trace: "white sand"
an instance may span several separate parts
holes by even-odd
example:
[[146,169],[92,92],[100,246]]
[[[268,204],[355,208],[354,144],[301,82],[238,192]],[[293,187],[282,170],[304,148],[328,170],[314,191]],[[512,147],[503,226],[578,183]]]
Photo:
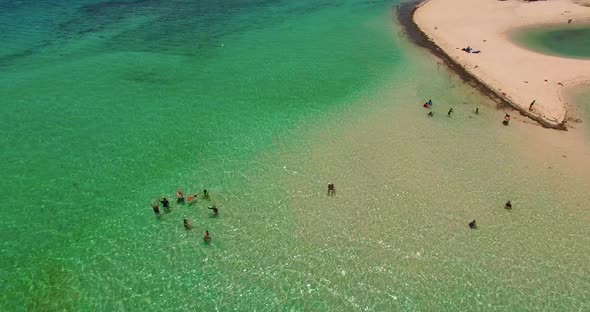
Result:
[[[517,45],[509,39],[508,32],[518,28],[544,24],[567,24],[568,19],[573,19],[572,24],[586,23],[590,22],[590,7],[580,4],[588,4],[589,0],[554,0],[533,2],[485,0],[430,0],[417,9],[413,19],[427,36],[450,56],[498,94],[523,111],[528,114],[530,102],[536,100],[531,117],[546,125],[556,127],[567,119],[569,111],[562,92],[569,87],[581,84],[590,84],[590,60],[579,60],[546,55],[528,50]],[[468,46],[480,50],[480,54],[469,54],[460,49]]]

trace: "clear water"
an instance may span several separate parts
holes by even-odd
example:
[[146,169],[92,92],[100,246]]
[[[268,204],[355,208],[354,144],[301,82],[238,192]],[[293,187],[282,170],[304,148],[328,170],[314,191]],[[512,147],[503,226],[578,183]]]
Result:
[[541,28],[535,28],[518,31],[513,36],[517,42],[530,49],[538,51],[547,54],[575,58],[586,59],[590,58],[590,27],[586,26],[556,26]]
[[[523,149],[524,132],[517,123],[508,128],[498,126],[503,114],[405,39],[392,19],[392,2],[351,1],[140,1],[0,2],[0,62],[2,170],[3,209],[0,269],[0,311],[34,311],[293,310],[585,310],[590,308],[590,247],[588,176],[572,174],[560,160],[538,161]],[[172,197],[178,186],[190,193],[209,188],[213,199],[192,205],[173,205],[173,211],[156,220],[148,203],[160,195]],[[420,103],[433,97],[435,117],[428,119]],[[337,197],[327,197],[324,193],[328,181],[337,184]],[[205,207],[215,203],[221,207],[221,215],[215,219]],[[470,232],[465,224],[476,218],[481,228]],[[201,243],[204,230],[212,232],[212,244]],[[516,208],[507,213],[501,206],[509,198]],[[190,218],[194,231],[183,229],[182,218]],[[449,106],[454,106],[455,116],[445,117]],[[475,105],[481,108],[479,117],[470,114]]]

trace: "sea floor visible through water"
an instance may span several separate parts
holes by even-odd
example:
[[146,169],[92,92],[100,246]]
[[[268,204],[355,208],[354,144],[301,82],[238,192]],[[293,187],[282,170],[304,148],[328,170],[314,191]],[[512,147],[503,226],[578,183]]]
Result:
[[[590,234],[588,136],[540,128],[519,117],[507,128],[500,123],[505,112],[455,76],[426,51],[413,46],[396,25],[392,2],[270,1],[219,3],[207,1],[198,6],[179,1],[153,1],[67,3],[57,7],[23,2],[20,7],[2,1],[4,25],[16,26],[18,17],[33,14],[60,16],[63,33],[40,44],[39,37],[55,35],[40,28],[15,31],[6,34],[12,53],[2,51],[0,85],[3,96],[0,112],[7,117],[1,127],[3,189],[7,198],[3,209],[0,269],[0,311],[77,311],[248,310],[333,311],[590,310]],[[173,196],[179,186],[189,195],[208,188],[212,199],[184,205],[173,203],[172,211],[156,218],[148,204],[159,196]],[[432,98],[434,117],[420,104]],[[336,196],[325,194],[328,182],[336,185]],[[217,217],[206,208],[215,203],[221,210]],[[203,231],[211,231],[212,243],[203,243]],[[190,219],[192,231],[184,230],[181,219]],[[479,229],[471,231],[466,224],[475,218]],[[502,208],[507,199],[513,202],[513,210]]]

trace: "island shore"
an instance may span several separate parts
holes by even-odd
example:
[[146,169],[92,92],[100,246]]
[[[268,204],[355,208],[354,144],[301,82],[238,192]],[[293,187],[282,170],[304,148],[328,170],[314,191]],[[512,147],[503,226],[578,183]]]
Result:
[[[444,61],[464,79],[501,103],[536,121],[545,127],[566,130],[566,123],[568,119],[568,105],[562,92],[569,88],[584,84],[590,84],[590,60],[571,59],[547,55],[525,49],[512,41],[509,37],[510,32],[520,28],[554,24],[567,24],[571,18],[574,24],[590,22],[590,6],[582,1],[558,0],[532,2],[508,1],[458,0],[429,0],[412,9],[410,13],[400,10],[399,17],[409,35],[417,43],[428,48]],[[460,49],[468,46],[482,52],[477,54],[464,52]],[[529,111],[529,105],[535,99],[533,109]]]

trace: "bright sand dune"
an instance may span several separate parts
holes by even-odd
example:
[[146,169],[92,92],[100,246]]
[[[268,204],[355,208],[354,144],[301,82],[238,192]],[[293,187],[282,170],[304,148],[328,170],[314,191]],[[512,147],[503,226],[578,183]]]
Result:
[[[546,126],[559,128],[568,118],[568,108],[562,93],[567,87],[590,82],[590,60],[570,59],[540,54],[523,48],[510,41],[508,35],[509,31],[517,28],[545,24],[566,24],[570,18],[575,23],[589,22],[590,18],[590,7],[579,1],[557,0],[532,2],[484,0],[430,0],[415,11],[414,20],[424,33],[447,53],[452,58],[489,87],[522,112]],[[460,49],[468,46],[481,50],[480,54],[469,54]],[[529,112],[529,104],[535,99],[534,111]]]

